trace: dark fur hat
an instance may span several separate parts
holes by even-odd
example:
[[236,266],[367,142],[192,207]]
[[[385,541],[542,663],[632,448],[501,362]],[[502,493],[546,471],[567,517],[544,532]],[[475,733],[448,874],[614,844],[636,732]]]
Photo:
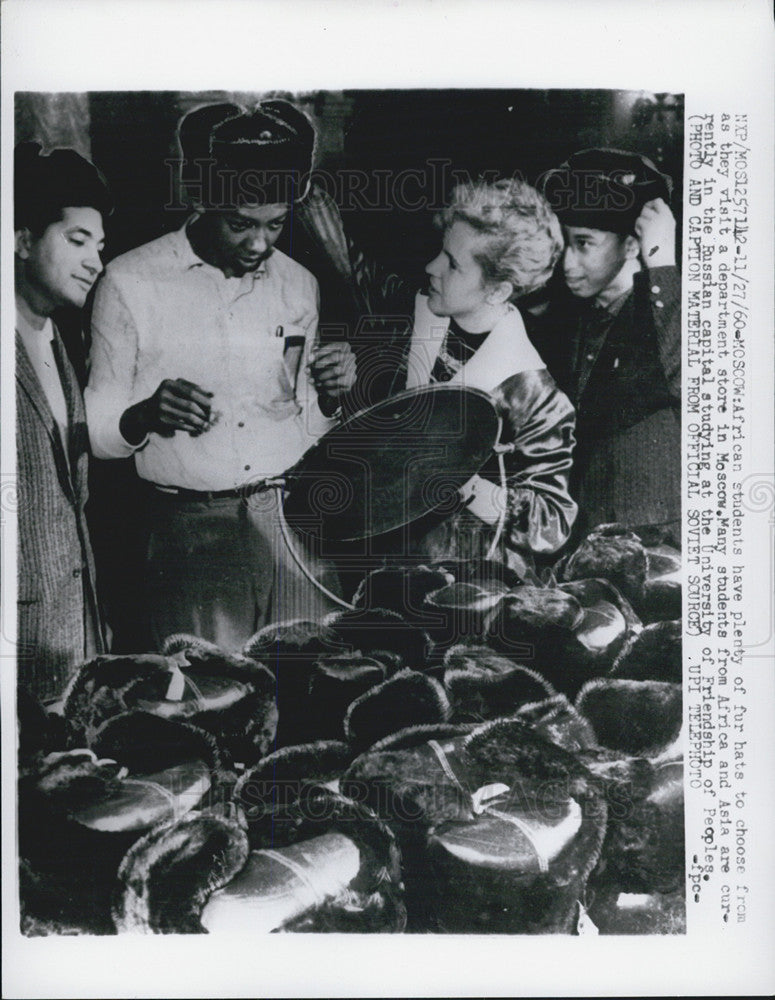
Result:
[[647,573],[647,557],[645,549],[639,537],[623,525],[612,523],[597,526],[564,562],[560,569],[561,577],[565,582],[590,578],[602,578],[615,585],[636,610],[642,599]]
[[316,661],[309,681],[310,721],[311,734],[316,739],[342,739],[344,735],[344,720],[348,707],[354,700],[385,680],[390,671],[382,661],[356,653],[349,653],[338,656],[323,657]]
[[574,753],[579,751],[596,747],[597,743],[594,731],[588,721],[583,718],[564,695],[556,694],[543,700],[521,706],[515,717],[529,724],[545,738],[566,750]]
[[671,178],[657,169],[651,160],[639,153],[609,148],[590,148],[574,153],[560,167],[545,174],[542,179],[541,190],[563,225],[596,229],[624,234],[634,233],[634,225],[645,203],[659,197],[669,203],[672,186]]
[[222,209],[241,205],[289,203],[301,200],[307,194],[315,137],[314,128],[306,115],[287,101],[276,99],[261,102],[251,112],[234,104],[224,103],[197,108],[188,113],[179,124],[178,135],[183,157],[182,179],[194,201],[207,208]]
[[28,916],[53,920],[52,930],[75,922],[87,931],[104,933],[109,930],[109,896],[120,860],[131,844],[158,823],[180,818],[214,793],[219,758],[213,737],[189,725],[156,717],[134,711],[107,721],[96,733],[92,749],[78,749],[49,754],[19,780],[19,849],[29,876],[22,891],[22,909]]
[[494,610],[508,591],[503,584],[483,584],[468,582],[456,582],[432,592],[426,596],[424,605],[428,622],[428,629],[437,647],[445,648],[463,641],[481,641],[485,634],[488,622]]
[[554,587],[523,586],[507,593],[489,617],[487,642],[495,649],[535,669],[555,688],[573,698],[586,680],[606,673],[631,629],[641,625],[630,607],[614,587],[603,580],[584,580],[576,583]]
[[[364,797],[395,828],[402,847],[411,929],[462,932],[530,933],[568,931],[574,926],[578,901],[599,855],[605,829],[606,804],[590,775],[571,754],[541,738],[530,726],[519,720],[499,720],[478,728],[466,736],[440,737],[434,744],[419,730],[413,742],[402,739],[401,748],[372,749],[355,760],[342,781],[343,792]],[[544,859],[537,841],[545,820],[560,839],[551,860]],[[555,821],[574,815],[566,834],[555,829]],[[509,820],[510,812],[519,817],[524,843]]]
[[61,219],[63,209],[69,207],[92,207],[105,218],[112,212],[113,202],[104,177],[95,165],[85,159],[73,149],[55,149],[44,156],[40,143],[24,142],[16,146],[14,153],[14,229],[27,228],[38,236],[53,222]]
[[632,634],[618,655],[611,670],[611,676],[620,679],[662,681],[677,684],[682,684],[682,621],[661,621],[646,626],[641,632]]
[[474,666],[463,669],[447,668],[444,675],[444,684],[447,691],[451,707],[451,720],[457,722],[484,722],[488,720],[514,715],[523,705],[541,700],[553,694],[555,690],[540,674],[526,667],[511,663],[509,671],[495,672]]
[[424,620],[423,602],[427,594],[455,581],[453,575],[440,569],[423,565],[416,566],[393,566],[380,568],[369,573],[360,583],[353,598],[353,603],[356,607],[363,608],[379,607],[397,612],[409,620]]
[[165,643],[163,655],[121,656],[100,656],[82,666],[65,694],[64,716],[88,745],[97,729],[108,719],[132,709],[138,709],[167,718],[187,721],[213,734],[222,753],[232,761],[251,763],[264,754],[274,739],[277,720],[274,678],[264,666],[246,657],[227,654],[212,645],[192,636],[173,636]]
[[644,586],[643,597],[639,608],[639,612],[644,622],[664,621],[680,618],[682,613],[681,555],[678,549],[664,544],[647,548],[647,574]]
[[451,709],[444,688],[437,680],[419,672],[406,669],[398,673],[353,701],[347,711],[344,722],[345,735],[351,744],[360,749],[364,749],[381,739],[408,726],[446,722]]
[[335,636],[337,641],[345,647],[372,657],[387,653],[391,662],[416,670],[422,669],[426,664],[430,647],[430,639],[426,631],[397,612],[377,607],[333,612],[325,618],[325,624]]
[[170,933],[203,933],[200,920],[201,910],[211,893],[231,880],[246,864],[249,852],[246,833],[236,821],[210,814],[195,813],[183,819],[159,826],[137,842],[127,853],[120,866],[112,910],[114,925],[119,932]]
[[683,764],[681,759],[631,757],[603,750],[581,752],[581,758],[600,783],[608,804],[608,827],[600,865],[592,880],[594,894],[643,893],[669,893],[684,888],[684,840]]
[[590,722],[601,745],[624,754],[643,755],[655,755],[663,751],[678,738],[682,723],[682,693],[680,685],[655,681],[600,678],[588,682],[580,692],[575,705],[580,714]]
[[262,845],[266,837],[267,825],[271,826],[273,839],[282,843],[283,836],[275,817],[299,799],[304,786],[325,783],[338,779],[345,771],[356,753],[348,744],[339,741],[321,740],[297,746],[284,747],[261,760],[256,766],[243,774],[234,788],[233,800],[242,810],[246,819],[249,838],[254,845]]
[[[279,842],[274,838],[252,851],[240,822],[213,814],[193,816],[180,823],[157,829],[128,852],[119,872],[119,887],[113,911],[117,929],[152,932],[202,932],[208,925],[216,929],[226,916],[242,920],[252,905],[262,906],[265,930],[306,931],[402,931],[405,922],[399,857],[393,834],[370,810],[322,786],[306,786],[298,800],[287,804],[278,818],[297,820],[280,824],[282,829],[293,828],[302,844],[296,847],[293,840]],[[343,847],[356,857],[354,876],[338,886],[319,887],[312,898],[293,899],[295,894],[306,898],[327,858]],[[283,896],[294,900],[292,910],[280,910],[276,902]]]

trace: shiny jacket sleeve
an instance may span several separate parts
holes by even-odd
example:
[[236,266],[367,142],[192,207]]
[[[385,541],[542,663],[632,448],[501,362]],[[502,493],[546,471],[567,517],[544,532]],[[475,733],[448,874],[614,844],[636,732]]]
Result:
[[557,387],[546,369],[521,372],[511,376],[496,389],[495,396],[504,423],[503,442],[513,444],[513,451],[505,456],[507,480],[507,507],[504,533],[505,547],[539,554],[550,554],[558,550],[568,538],[577,515],[577,506],[567,490],[575,441],[575,415],[570,401]]

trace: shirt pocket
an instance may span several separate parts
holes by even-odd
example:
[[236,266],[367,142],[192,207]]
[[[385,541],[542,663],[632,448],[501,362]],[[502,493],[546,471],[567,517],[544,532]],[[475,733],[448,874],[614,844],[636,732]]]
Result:
[[284,420],[301,412],[296,396],[300,373],[306,357],[306,347],[304,330],[301,326],[278,326],[274,336],[267,338],[264,345],[264,368],[265,376],[262,382],[261,390],[255,400],[257,407],[273,420]]

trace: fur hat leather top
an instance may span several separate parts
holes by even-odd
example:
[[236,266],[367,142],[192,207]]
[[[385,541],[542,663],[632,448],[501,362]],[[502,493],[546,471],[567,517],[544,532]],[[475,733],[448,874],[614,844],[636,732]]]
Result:
[[672,181],[668,175],[662,174],[650,160],[638,153],[608,148],[592,148],[573,153],[560,167],[545,174],[542,179],[541,190],[560,220],[565,225],[629,234],[634,232],[634,224],[646,202],[660,197],[669,204]]
[[207,208],[216,209],[244,205],[290,203],[301,200],[307,191],[315,137],[314,128],[305,114],[286,101],[275,99],[260,102],[252,112],[228,103],[204,106],[188,113],[180,122],[178,135],[185,163],[182,176],[192,198]]

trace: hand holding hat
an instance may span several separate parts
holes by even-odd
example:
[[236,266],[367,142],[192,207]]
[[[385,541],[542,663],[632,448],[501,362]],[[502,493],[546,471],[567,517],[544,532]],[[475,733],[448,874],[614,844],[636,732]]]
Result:
[[671,210],[662,198],[656,198],[645,203],[635,224],[635,233],[639,240],[641,256],[647,267],[652,268],[663,266],[675,265],[675,234],[676,222]]

